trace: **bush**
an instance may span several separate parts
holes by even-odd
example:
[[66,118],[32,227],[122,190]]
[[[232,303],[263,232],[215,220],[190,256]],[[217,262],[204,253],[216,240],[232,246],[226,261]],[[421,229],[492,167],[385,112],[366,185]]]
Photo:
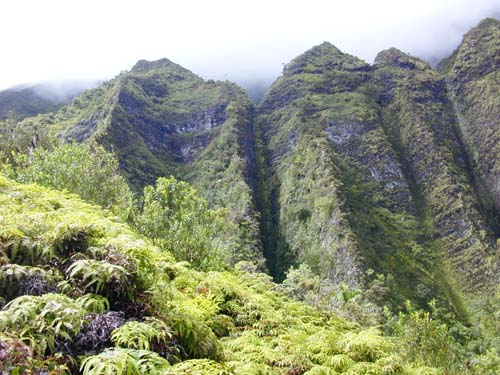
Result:
[[119,164],[116,158],[102,147],[94,144],[74,144],[57,145],[53,150],[38,148],[30,155],[18,154],[16,158],[15,167],[7,168],[6,172],[8,176],[22,183],[34,183],[60,190],[65,190],[79,195],[84,199],[110,209],[117,215],[125,218],[129,216],[132,205],[132,194],[126,182],[118,173]]
[[152,239],[154,243],[164,250],[172,252],[179,261],[187,261],[197,268],[202,270],[219,269],[223,268],[227,265],[229,255],[219,241],[219,234],[223,232],[225,223],[224,216],[226,211],[221,209],[217,210],[209,209],[206,201],[199,197],[195,189],[185,182],[177,181],[174,177],[158,179],[156,186],[147,186],[144,190],[143,211],[138,215],[136,226],[142,233]]

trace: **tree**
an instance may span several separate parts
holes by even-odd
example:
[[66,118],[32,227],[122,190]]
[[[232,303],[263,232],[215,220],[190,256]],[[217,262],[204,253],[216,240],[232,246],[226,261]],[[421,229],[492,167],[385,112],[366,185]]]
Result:
[[227,263],[229,256],[221,234],[225,231],[227,210],[223,209],[213,210],[208,208],[207,202],[198,195],[197,191],[186,182],[178,181],[173,177],[168,178],[159,178],[155,186],[148,186],[144,189],[143,206],[142,212],[137,217],[137,228],[145,235],[151,238],[154,244],[165,250],[171,251],[178,260],[191,262],[197,268],[206,270],[223,268]]

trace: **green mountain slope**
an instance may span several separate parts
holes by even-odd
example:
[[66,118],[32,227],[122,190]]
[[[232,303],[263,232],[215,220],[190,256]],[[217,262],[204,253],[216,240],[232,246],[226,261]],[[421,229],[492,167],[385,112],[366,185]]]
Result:
[[431,259],[423,255],[430,251],[421,244],[422,225],[416,217],[417,208],[397,152],[386,134],[377,97],[373,94],[372,67],[356,58],[342,53],[329,43],[324,43],[297,58],[286,66],[282,77],[273,85],[260,106],[258,124],[262,135],[263,151],[273,185],[262,191],[274,207],[275,216],[270,220],[273,224],[269,235],[276,245],[276,257],[280,262],[275,272],[282,273],[291,265],[306,262],[320,275],[335,284],[343,282],[353,287],[365,287],[370,280],[365,277],[367,269],[374,269],[373,279],[379,274],[393,275],[397,283],[391,286],[395,304],[403,303],[405,299],[423,300],[439,295],[435,280],[428,272]]
[[5,119],[18,120],[44,113],[52,112],[69,103],[71,99],[82,94],[85,89],[96,86],[97,82],[89,81],[67,81],[53,82],[49,81],[44,83],[17,86],[1,91],[0,92],[0,121]]
[[498,216],[498,210],[500,206],[500,186],[498,182],[500,174],[500,162],[498,158],[500,139],[500,74],[499,70],[500,62],[500,21],[493,19],[485,19],[479,25],[468,32],[459,47],[452,56],[441,64],[446,77],[461,133],[467,146],[478,175],[479,180],[488,187],[481,192],[486,200],[490,198],[491,211]]
[[289,62],[256,109],[241,89],[233,83],[206,81],[167,59],[139,62],[130,70],[77,98],[56,112],[25,119],[10,130],[26,148],[50,142],[50,134],[79,142],[96,141],[117,154],[122,172],[136,192],[159,177],[171,175],[191,182],[214,207],[228,207],[239,240],[233,261],[250,260],[264,264],[277,281],[285,280],[288,269],[305,264],[331,289],[372,290],[382,284],[383,293],[371,301],[400,310],[408,298],[422,307],[433,297],[467,323],[478,315],[498,284],[499,258],[498,252],[500,192],[498,156],[500,37],[498,20],[487,19],[467,34],[456,52],[435,71],[425,62],[393,48],[380,52],[372,66],[326,42],[313,48]]
[[464,307],[483,301],[496,286],[499,262],[496,243],[499,215],[494,203],[498,186],[494,166],[498,158],[493,130],[498,122],[498,48],[499,44],[498,20],[486,20],[468,34],[455,54],[446,63],[447,75],[432,69],[423,61],[405,54],[393,48],[379,53],[373,67],[326,42],[309,50],[286,65],[282,75],[271,87],[258,109],[256,128],[261,178],[259,192],[264,243],[272,272],[279,278],[291,266],[306,263],[318,275],[336,285],[343,282],[352,287],[366,288],[383,273],[391,293],[390,301],[397,306],[406,298],[422,302],[431,298],[444,298],[464,320],[475,308]]
[[53,111],[59,108],[61,104],[58,104],[51,100],[40,96],[37,92],[30,88],[25,88],[21,89],[11,89],[0,91],[0,120],[4,120],[9,117],[22,118],[34,116],[40,113],[44,113]]

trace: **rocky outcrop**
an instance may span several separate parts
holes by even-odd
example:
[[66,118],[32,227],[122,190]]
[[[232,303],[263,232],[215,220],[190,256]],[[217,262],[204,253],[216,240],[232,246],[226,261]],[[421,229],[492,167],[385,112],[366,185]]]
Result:
[[242,89],[231,83],[206,81],[167,59],[152,62],[141,60],[131,70],[73,100],[72,104],[63,108],[54,114],[30,119],[40,126],[48,127],[68,140],[85,141],[94,140],[114,151],[118,158],[123,172],[132,186],[137,190],[148,184],[153,184],[158,177],[173,175],[177,178],[187,180],[194,184],[214,207],[228,207],[232,221],[236,224],[234,236],[237,238],[232,261],[252,260],[264,266],[257,214],[251,186],[254,182],[255,158],[252,143],[253,106]]
[[486,185],[496,210],[500,210],[500,161],[498,157],[500,150],[500,21],[493,19],[486,19],[466,34],[461,44],[451,57],[442,63],[441,67],[445,74],[463,138],[470,151],[471,157],[478,169],[479,175]]

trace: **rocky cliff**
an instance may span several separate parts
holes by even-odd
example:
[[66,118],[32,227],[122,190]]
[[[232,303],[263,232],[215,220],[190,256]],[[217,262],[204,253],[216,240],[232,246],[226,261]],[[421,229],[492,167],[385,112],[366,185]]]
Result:
[[261,202],[263,218],[262,230],[266,246],[273,248],[270,266],[278,277],[291,265],[307,263],[320,275],[335,284],[341,281],[353,286],[368,286],[377,273],[392,277],[385,279],[394,303],[400,303],[400,297],[416,300],[444,297],[463,318],[468,314],[464,308],[464,299],[480,301],[498,282],[498,258],[496,241],[498,237],[498,131],[500,46],[499,21],[488,19],[468,33],[454,55],[441,64],[441,71],[434,70],[425,62],[393,48],[379,53],[371,66],[326,42],[308,51],[285,66],[282,76],[272,85],[258,109],[256,126],[260,144],[262,178],[267,177],[260,190]]

